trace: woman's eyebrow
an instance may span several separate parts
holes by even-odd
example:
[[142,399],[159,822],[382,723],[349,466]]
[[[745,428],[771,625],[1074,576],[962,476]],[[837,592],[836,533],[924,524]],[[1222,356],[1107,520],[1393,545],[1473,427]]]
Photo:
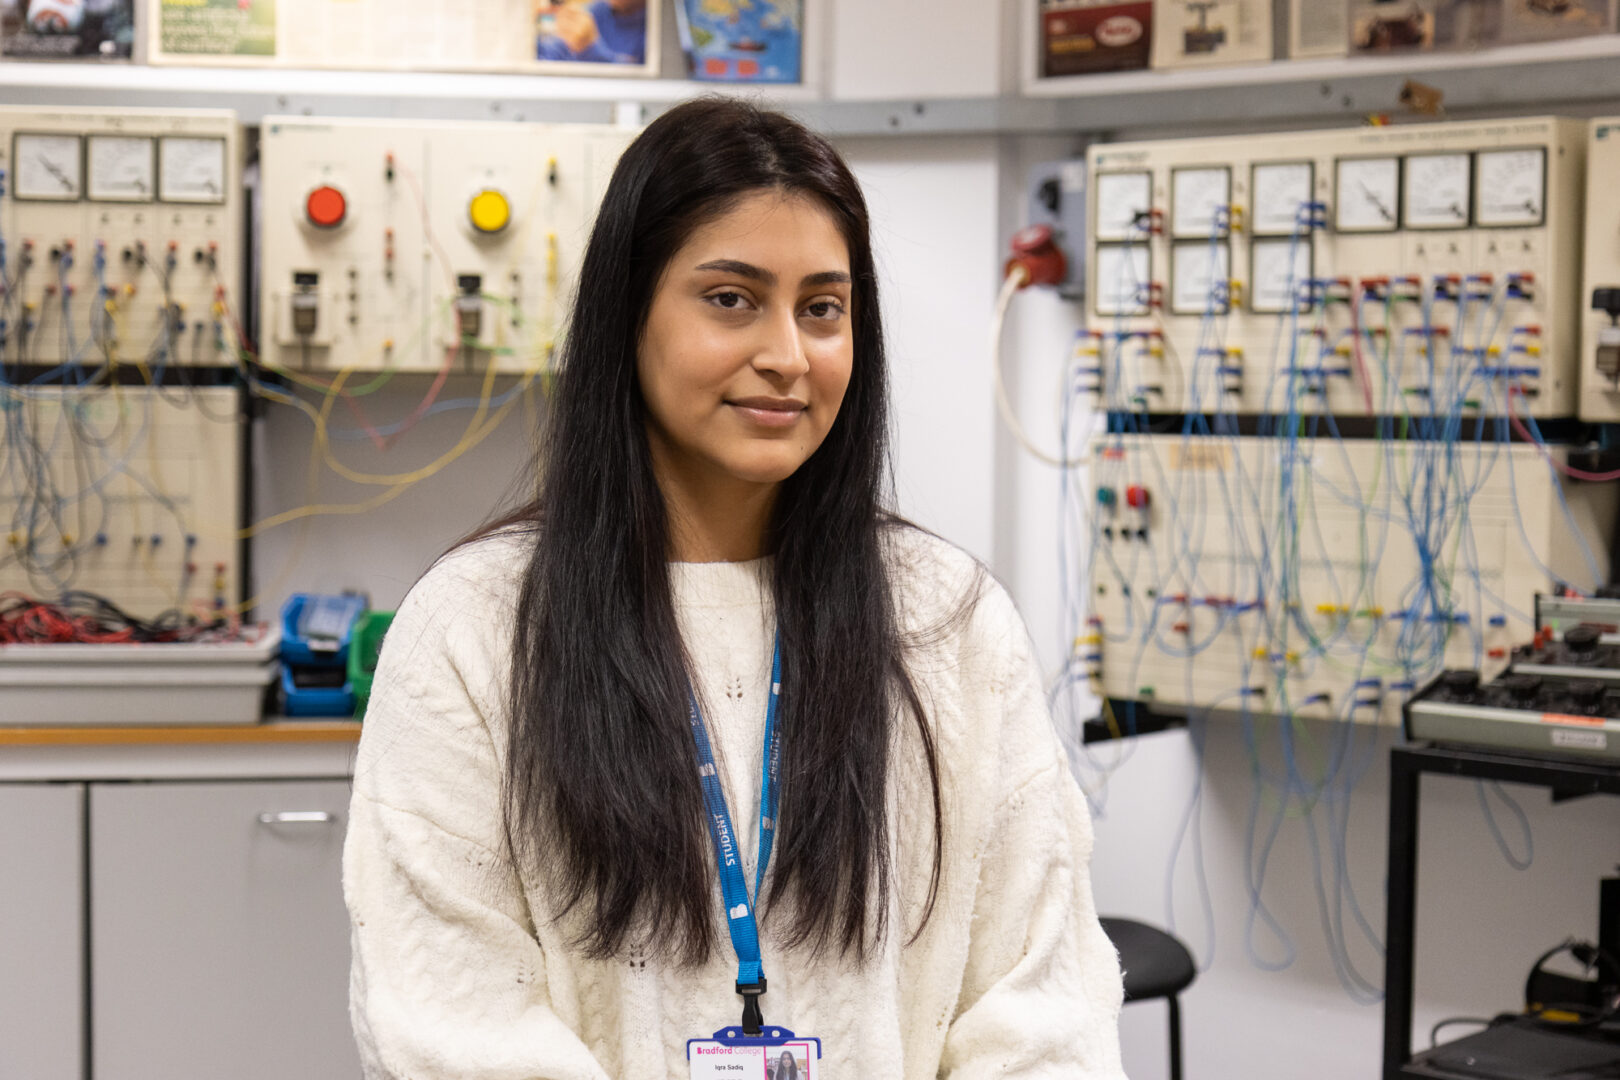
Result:
[[768,285],[776,285],[777,275],[771,271],[739,260],[729,259],[718,259],[706,262],[696,267],[697,271],[715,271],[734,274]]
[[[714,271],[733,274],[759,282],[768,286],[774,286],[779,279],[773,271],[740,260],[728,259],[715,259],[696,266],[696,271]],[[844,271],[830,270],[808,274],[801,280],[801,287],[852,283],[851,275]]]

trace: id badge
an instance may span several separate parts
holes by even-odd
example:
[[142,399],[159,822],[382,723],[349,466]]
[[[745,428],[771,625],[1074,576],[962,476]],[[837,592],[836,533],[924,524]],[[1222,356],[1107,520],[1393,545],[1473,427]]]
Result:
[[745,1036],[740,1028],[721,1029],[710,1038],[689,1040],[687,1046],[690,1080],[819,1080],[820,1038],[799,1036],[785,1028],[767,1026],[761,1036]]

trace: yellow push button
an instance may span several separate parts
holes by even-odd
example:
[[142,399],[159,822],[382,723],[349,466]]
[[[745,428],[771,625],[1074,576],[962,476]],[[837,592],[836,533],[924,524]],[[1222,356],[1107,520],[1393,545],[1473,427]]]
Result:
[[479,232],[492,233],[501,231],[509,224],[511,216],[510,205],[505,195],[495,189],[483,189],[470,200],[468,210],[471,223]]

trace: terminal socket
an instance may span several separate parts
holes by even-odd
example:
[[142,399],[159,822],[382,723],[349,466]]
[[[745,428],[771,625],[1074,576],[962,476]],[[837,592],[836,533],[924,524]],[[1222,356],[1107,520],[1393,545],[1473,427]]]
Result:
[[459,294],[455,300],[455,312],[458,322],[459,336],[463,339],[475,339],[479,337],[482,329],[482,275],[472,274],[463,274],[456,277]]
[[1596,367],[1598,372],[1612,381],[1620,380],[1620,327],[1605,327],[1598,334],[1596,353]]
[[293,272],[294,291],[290,299],[293,332],[303,338],[315,334],[318,320],[319,300],[319,274],[314,272]]
[[1620,287],[1606,286],[1594,289],[1591,304],[1593,310],[1601,311],[1609,317],[1610,324],[1599,331],[1595,358],[1597,370],[1613,382],[1620,381]]

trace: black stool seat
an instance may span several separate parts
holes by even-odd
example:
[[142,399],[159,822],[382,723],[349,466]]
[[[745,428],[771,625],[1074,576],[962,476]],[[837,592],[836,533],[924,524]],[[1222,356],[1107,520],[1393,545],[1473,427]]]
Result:
[[1103,917],[1098,920],[1118,952],[1123,971],[1124,1001],[1131,1002],[1164,998],[1168,1007],[1170,1072],[1171,1080],[1182,1080],[1181,1030],[1178,994],[1194,981],[1197,971],[1189,950],[1173,935],[1149,925],[1126,918]]
[[1119,953],[1124,974],[1125,1000],[1136,1001],[1177,995],[1194,981],[1197,972],[1193,958],[1187,949],[1177,938],[1157,928],[1126,918],[1102,917],[1099,922]]

